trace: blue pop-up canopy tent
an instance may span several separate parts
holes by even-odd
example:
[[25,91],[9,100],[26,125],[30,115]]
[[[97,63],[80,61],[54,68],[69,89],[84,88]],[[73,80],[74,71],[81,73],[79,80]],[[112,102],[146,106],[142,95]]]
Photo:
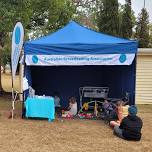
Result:
[[86,86],[105,86],[110,88],[109,97],[120,98],[124,92],[130,92],[130,104],[134,104],[135,92],[136,55],[138,45],[136,41],[127,40],[96,32],[80,25],[73,21],[72,21],[63,28],[52,34],[40,38],[35,40],[25,42],[24,46],[25,60],[25,74],[27,78],[30,85],[36,90],[36,94],[44,95],[51,95],[57,91],[62,98],[62,104],[65,105],[67,104],[67,100],[69,96],[74,96],[78,97],[78,93],[79,87]]

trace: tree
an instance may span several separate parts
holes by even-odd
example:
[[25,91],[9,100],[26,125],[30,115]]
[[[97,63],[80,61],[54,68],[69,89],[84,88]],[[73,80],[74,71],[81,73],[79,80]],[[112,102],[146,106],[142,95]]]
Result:
[[[22,22],[25,32],[25,38],[29,40],[29,36],[34,38],[39,37],[48,33],[48,32],[52,32],[64,26],[71,19],[72,19],[75,9],[73,3],[69,0],[42,0],[44,1],[38,0],[6,0],[1,0],[0,3],[0,72],[1,70],[1,64],[2,50],[3,52],[3,56],[8,55],[7,52],[12,49],[11,48],[11,43],[9,44],[8,42],[9,36],[13,29],[17,21],[18,21]],[[1,72],[0,75],[0,93],[2,92],[1,77]],[[4,61],[4,57],[3,60],[4,63],[6,60]]]
[[61,28],[66,24],[73,18],[73,14],[75,13],[75,8],[73,4],[70,0],[43,0],[43,2],[40,0],[34,1],[36,0],[32,0],[33,14],[31,17],[31,21],[29,27],[30,30],[29,33],[32,31],[32,38],[36,38],[47,34],[55,31],[60,28]]
[[152,47],[152,24],[149,25],[149,32],[150,30],[149,34],[150,33],[149,46],[151,49]]
[[[4,50],[4,47],[6,40],[8,37],[14,26],[17,21],[22,21],[26,27],[26,23],[28,23],[29,19],[29,14],[32,15],[29,12],[30,0],[23,0],[25,1],[17,0],[10,0],[4,1],[6,0],[1,0],[0,3],[0,36],[0,72],[1,70],[1,64],[2,54],[2,50]],[[0,75],[0,94],[2,93],[1,76],[1,72]]]
[[99,9],[97,16],[97,24],[100,32],[104,32],[108,34],[115,35],[115,36],[119,35],[119,25],[118,8],[118,0],[100,0],[102,1],[98,1]]
[[136,25],[136,31],[135,36],[137,39],[138,41],[139,39],[139,47],[141,48],[148,47],[149,43],[149,26],[148,28],[149,22],[149,16],[147,11],[146,8],[143,8],[141,11],[141,12],[138,17]]
[[97,4],[97,0],[73,0],[74,6],[75,4],[76,12],[74,16],[74,19],[81,24],[85,25],[86,26],[95,30],[97,30],[96,17],[96,12],[98,8]]
[[5,73],[5,66],[8,62],[9,64],[11,60],[11,47],[10,49],[11,45],[11,37],[9,36],[5,42],[5,44],[2,50],[2,53],[1,64],[3,66],[4,70]]
[[131,38],[132,34],[133,23],[132,18],[131,2],[131,0],[126,0],[126,4],[124,6],[122,14],[122,18],[121,29],[121,34],[123,38]]

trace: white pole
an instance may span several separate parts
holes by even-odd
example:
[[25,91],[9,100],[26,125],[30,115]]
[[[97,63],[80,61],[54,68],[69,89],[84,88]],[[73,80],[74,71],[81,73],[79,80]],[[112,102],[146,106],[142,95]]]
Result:
[[[19,73],[19,89],[20,87],[19,91],[21,94],[19,96],[20,101],[23,101],[23,78],[24,70],[24,66],[21,62],[20,64]],[[21,53],[23,56],[23,51]]]
[[12,78],[12,111],[11,116],[12,114],[12,121],[14,117],[14,111],[15,107],[14,102],[14,94],[13,81],[13,75]]

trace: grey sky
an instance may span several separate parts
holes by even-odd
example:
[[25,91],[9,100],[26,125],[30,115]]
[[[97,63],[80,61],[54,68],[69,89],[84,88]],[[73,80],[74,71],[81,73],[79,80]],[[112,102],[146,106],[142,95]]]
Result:
[[[136,18],[137,17],[144,5],[144,0],[132,0],[132,9],[134,10],[135,14]],[[149,19],[152,24],[152,0],[145,0],[145,6],[149,14]],[[125,3],[125,0],[119,0],[120,3],[123,4]]]

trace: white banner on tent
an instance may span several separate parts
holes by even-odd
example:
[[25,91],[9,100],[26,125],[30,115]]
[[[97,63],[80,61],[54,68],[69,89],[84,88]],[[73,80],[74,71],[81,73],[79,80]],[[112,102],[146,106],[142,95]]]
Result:
[[135,54],[109,54],[91,55],[87,55],[89,54],[83,55],[78,55],[74,54],[72,55],[26,55],[26,64],[29,65],[46,66],[63,65],[131,65],[135,57]]

